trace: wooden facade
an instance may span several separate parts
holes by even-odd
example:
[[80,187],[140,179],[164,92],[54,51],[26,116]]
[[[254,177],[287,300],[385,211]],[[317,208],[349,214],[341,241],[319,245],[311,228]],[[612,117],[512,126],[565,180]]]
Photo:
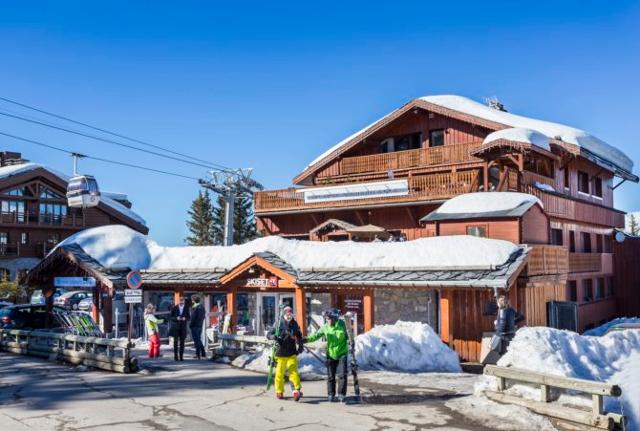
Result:
[[[624,212],[614,209],[614,176],[638,181],[632,173],[604,167],[572,145],[551,137],[549,150],[529,144],[502,140],[488,145],[482,145],[486,136],[504,125],[415,99],[350,138],[295,177],[291,189],[258,191],[255,196],[255,209],[258,228],[263,234],[310,240],[320,239],[308,233],[326,220],[334,218],[356,225],[374,224],[384,228],[396,239],[412,239],[436,235],[457,235],[482,232],[488,237],[531,246],[528,266],[510,292],[511,299],[525,314],[529,325],[547,325],[546,303],[552,300],[578,302],[580,331],[621,314],[623,308],[612,306],[620,295],[639,295],[640,285],[629,288],[627,279],[635,279],[627,261],[618,261],[616,253],[625,254],[613,239],[614,228],[624,228]],[[477,359],[482,331],[491,330],[492,319],[477,313],[494,293],[481,290],[442,289],[439,300],[441,337],[465,359]],[[493,190],[523,192],[539,197],[542,206],[535,206],[521,217],[454,220],[422,224],[419,220],[439,206],[444,201],[462,193]],[[305,202],[303,190],[334,185],[363,184],[391,179],[406,179],[410,191],[402,196],[334,200],[323,202]]]

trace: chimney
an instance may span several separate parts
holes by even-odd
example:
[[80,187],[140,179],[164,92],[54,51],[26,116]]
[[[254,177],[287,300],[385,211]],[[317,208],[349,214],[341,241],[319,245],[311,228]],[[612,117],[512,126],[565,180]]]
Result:
[[0,167],[25,163],[27,161],[21,158],[21,153],[8,151],[2,151],[0,154]]

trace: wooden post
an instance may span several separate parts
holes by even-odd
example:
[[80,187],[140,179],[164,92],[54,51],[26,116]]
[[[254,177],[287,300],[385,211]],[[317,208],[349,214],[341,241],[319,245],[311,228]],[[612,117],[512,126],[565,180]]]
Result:
[[237,289],[234,287],[228,290],[227,295],[227,312],[230,316],[229,323],[230,331],[234,333],[234,329],[236,320],[236,297]]
[[364,327],[364,331],[366,332],[372,329],[374,325],[375,320],[374,309],[374,293],[373,289],[368,289],[364,291],[363,297]]
[[602,415],[603,413],[603,397],[600,395],[596,394],[592,394],[592,406],[593,414],[596,415]]
[[178,305],[180,300],[183,295],[184,289],[183,287],[178,287],[174,292],[174,305]]
[[445,343],[450,345],[453,340],[451,339],[450,326],[451,315],[450,314],[450,302],[449,298],[444,296],[444,292],[441,292],[440,299],[440,334],[441,340]]
[[305,291],[303,287],[298,286],[295,290],[295,300],[296,320],[298,324],[303,335],[306,335],[306,323],[307,318],[306,301],[306,296]]
[[489,191],[489,170],[488,163],[485,163],[483,167],[483,191]]
[[542,384],[540,386],[540,401],[543,402],[549,402],[550,400],[550,388],[548,385]]

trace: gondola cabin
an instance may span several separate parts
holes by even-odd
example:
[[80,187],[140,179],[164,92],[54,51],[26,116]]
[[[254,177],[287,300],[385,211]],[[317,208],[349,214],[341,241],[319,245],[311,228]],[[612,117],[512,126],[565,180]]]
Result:
[[79,175],[71,178],[68,183],[67,194],[68,206],[74,208],[88,208],[97,206],[100,201],[100,193],[97,181],[92,175]]

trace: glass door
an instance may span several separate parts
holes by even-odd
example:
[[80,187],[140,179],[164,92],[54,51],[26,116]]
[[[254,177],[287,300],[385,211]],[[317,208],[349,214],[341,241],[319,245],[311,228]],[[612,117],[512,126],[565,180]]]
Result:
[[279,304],[284,306],[288,306],[292,308],[295,317],[295,297],[293,293],[286,293],[284,294],[279,294]]
[[258,333],[264,336],[273,326],[277,317],[277,294],[271,294],[263,293],[259,294],[258,307],[259,324]]

